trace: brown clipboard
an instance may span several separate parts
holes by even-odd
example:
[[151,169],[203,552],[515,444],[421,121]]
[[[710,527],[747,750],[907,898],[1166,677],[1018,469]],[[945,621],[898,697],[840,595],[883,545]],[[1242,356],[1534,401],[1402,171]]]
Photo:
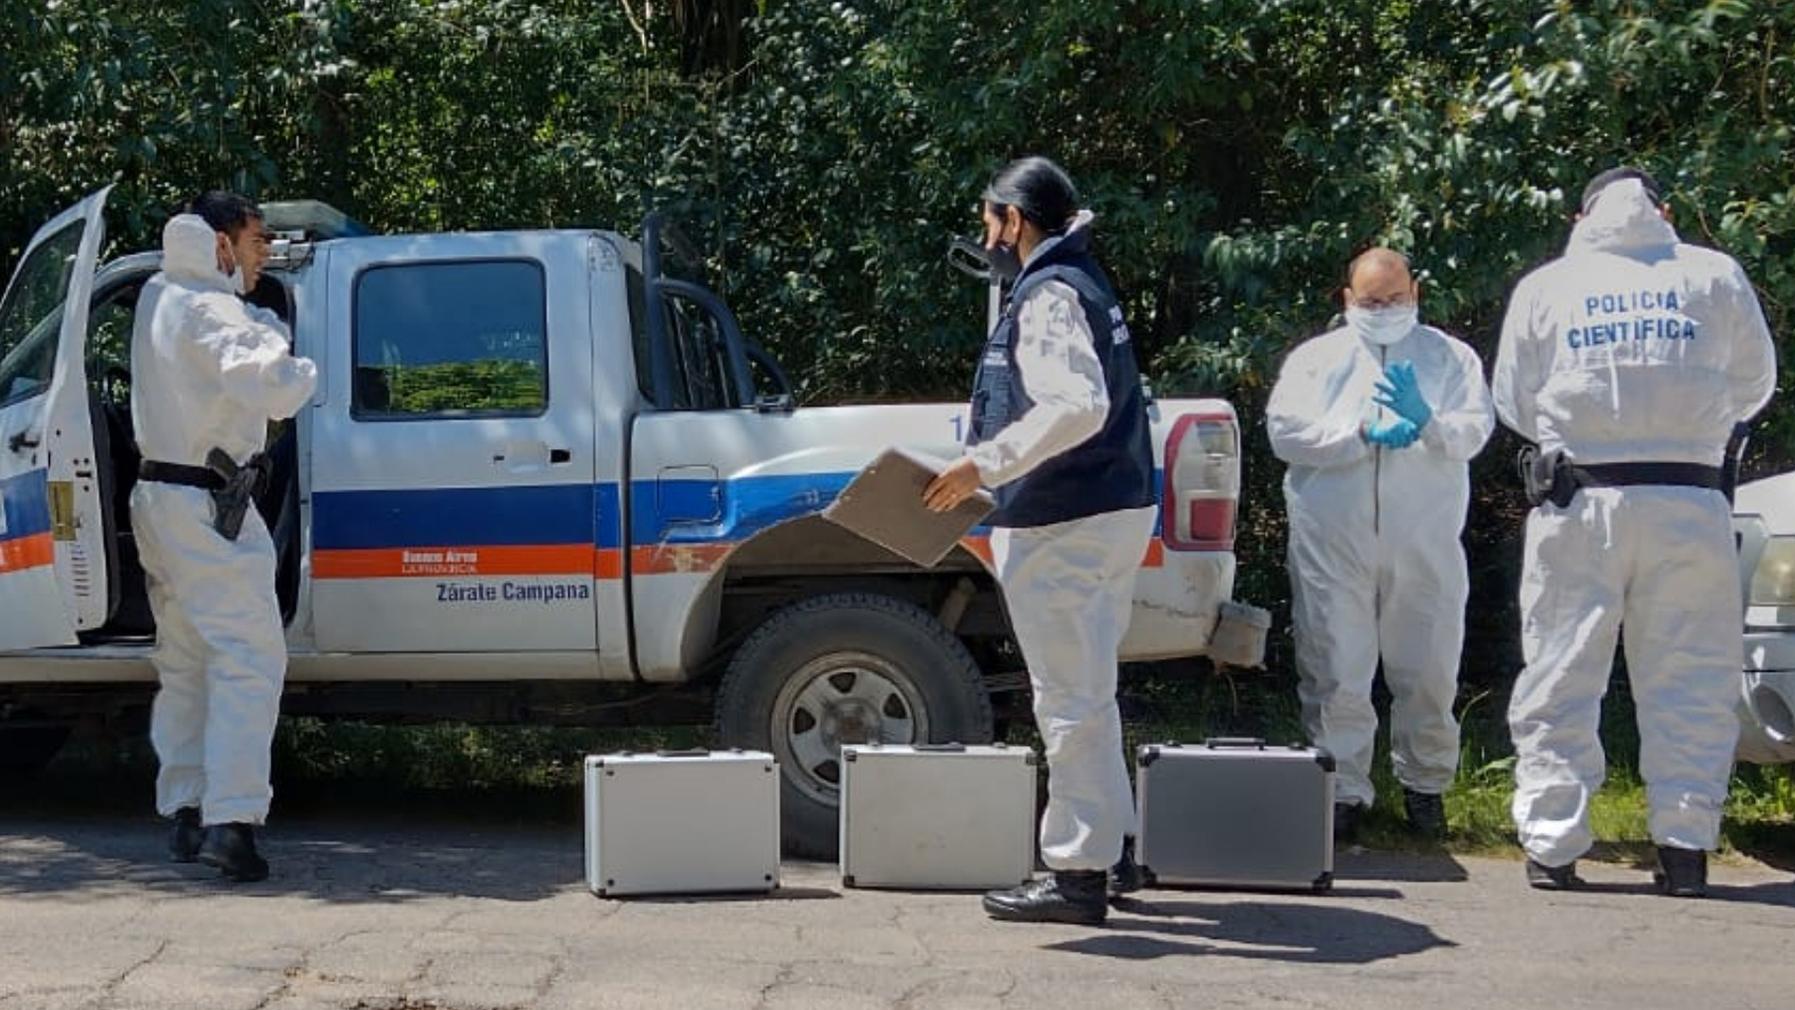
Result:
[[947,464],[910,451],[895,448],[887,449],[864,468],[823,512],[823,517],[923,567],[933,567],[995,509],[995,500],[983,489],[947,513],[933,513],[923,503],[923,492]]

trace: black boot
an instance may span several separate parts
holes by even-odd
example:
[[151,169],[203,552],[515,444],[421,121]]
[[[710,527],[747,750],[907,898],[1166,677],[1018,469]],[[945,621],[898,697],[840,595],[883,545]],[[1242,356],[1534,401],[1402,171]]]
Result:
[[1334,823],[1333,836],[1336,844],[1349,844],[1356,841],[1361,817],[1366,808],[1364,804],[1353,802],[1339,802],[1334,805]]
[[983,899],[983,906],[988,915],[999,920],[1021,922],[1049,922],[1100,926],[1107,917],[1107,873],[1103,871],[1056,871],[1043,878],[1035,880],[1010,890],[989,892]]
[[1407,820],[1412,832],[1426,839],[1443,840],[1447,833],[1446,817],[1442,796],[1404,788],[1404,803]]
[[1134,841],[1133,837],[1123,836],[1121,857],[1109,873],[1108,894],[1111,898],[1121,897],[1139,891],[1144,885],[1143,872],[1134,857]]
[[1583,887],[1584,881],[1577,875],[1575,861],[1560,867],[1548,867],[1529,858],[1526,865],[1526,874],[1529,885],[1537,889],[1546,890],[1573,890]]
[[226,823],[206,828],[204,841],[198,852],[198,861],[218,869],[226,879],[236,882],[254,882],[266,879],[269,871],[268,863],[257,853],[253,827],[244,823]]
[[205,832],[202,827],[200,810],[195,807],[182,807],[175,812],[169,843],[169,850],[172,861],[179,863],[195,863]]
[[1707,896],[1707,855],[1705,851],[1665,846],[1658,846],[1659,867],[1654,874],[1654,878],[1661,892],[1672,897],[1701,898]]

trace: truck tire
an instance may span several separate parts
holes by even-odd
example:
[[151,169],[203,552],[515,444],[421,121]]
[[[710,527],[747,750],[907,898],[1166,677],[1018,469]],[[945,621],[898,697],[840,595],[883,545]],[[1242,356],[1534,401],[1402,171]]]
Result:
[[21,775],[36,772],[49,763],[61,749],[72,731],[69,726],[38,726],[10,727],[0,724],[0,775]]
[[928,612],[892,597],[865,593],[838,593],[807,599],[775,613],[748,638],[729,664],[716,699],[716,735],[721,745],[772,752],[781,766],[782,833],[786,852],[796,856],[832,860],[838,851],[839,749],[843,743],[990,742],[993,728],[992,706],[978,667],[962,643]]

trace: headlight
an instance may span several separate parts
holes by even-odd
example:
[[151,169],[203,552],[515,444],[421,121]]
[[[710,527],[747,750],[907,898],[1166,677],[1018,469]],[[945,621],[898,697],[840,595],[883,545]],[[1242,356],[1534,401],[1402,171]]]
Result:
[[1767,543],[1752,576],[1749,594],[1749,604],[1753,606],[1780,607],[1795,607],[1795,536],[1773,536]]

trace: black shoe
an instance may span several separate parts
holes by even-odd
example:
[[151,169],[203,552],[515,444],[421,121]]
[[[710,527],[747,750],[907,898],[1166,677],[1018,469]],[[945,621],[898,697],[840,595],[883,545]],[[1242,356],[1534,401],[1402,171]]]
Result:
[[253,827],[243,823],[228,823],[208,827],[205,832],[205,839],[198,852],[198,861],[219,869],[225,878],[235,882],[254,882],[266,879],[269,869],[267,862],[257,853]]
[[204,835],[200,810],[194,807],[182,807],[175,812],[169,842],[169,850],[172,861],[179,863],[195,863]]
[[1701,898],[1707,896],[1707,855],[1705,851],[1665,846],[1658,846],[1659,867],[1654,874],[1654,878],[1661,892],[1671,897]]
[[1433,840],[1443,840],[1447,834],[1447,823],[1442,796],[1404,788],[1405,811],[1410,830],[1421,837]]
[[1357,839],[1360,821],[1366,808],[1364,804],[1353,802],[1339,802],[1334,805],[1334,823],[1333,836],[1336,844],[1349,844]]
[[1108,908],[1106,891],[1107,873],[1103,871],[1058,871],[1013,889],[988,893],[983,900],[984,910],[994,919],[1018,922],[1048,922],[1098,926],[1105,922]]
[[1562,891],[1578,889],[1584,886],[1584,881],[1577,875],[1575,861],[1560,867],[1548,867],[1529,858],[1526,865],[1526,874],[1529,885],[1537,889]]
[[1144,885],[1143,872],[1134,857],[1134,838],[1124,836],[1121,857],[1109,873],[1108,894],[1109,898],[1117,898],[1140,891]]

